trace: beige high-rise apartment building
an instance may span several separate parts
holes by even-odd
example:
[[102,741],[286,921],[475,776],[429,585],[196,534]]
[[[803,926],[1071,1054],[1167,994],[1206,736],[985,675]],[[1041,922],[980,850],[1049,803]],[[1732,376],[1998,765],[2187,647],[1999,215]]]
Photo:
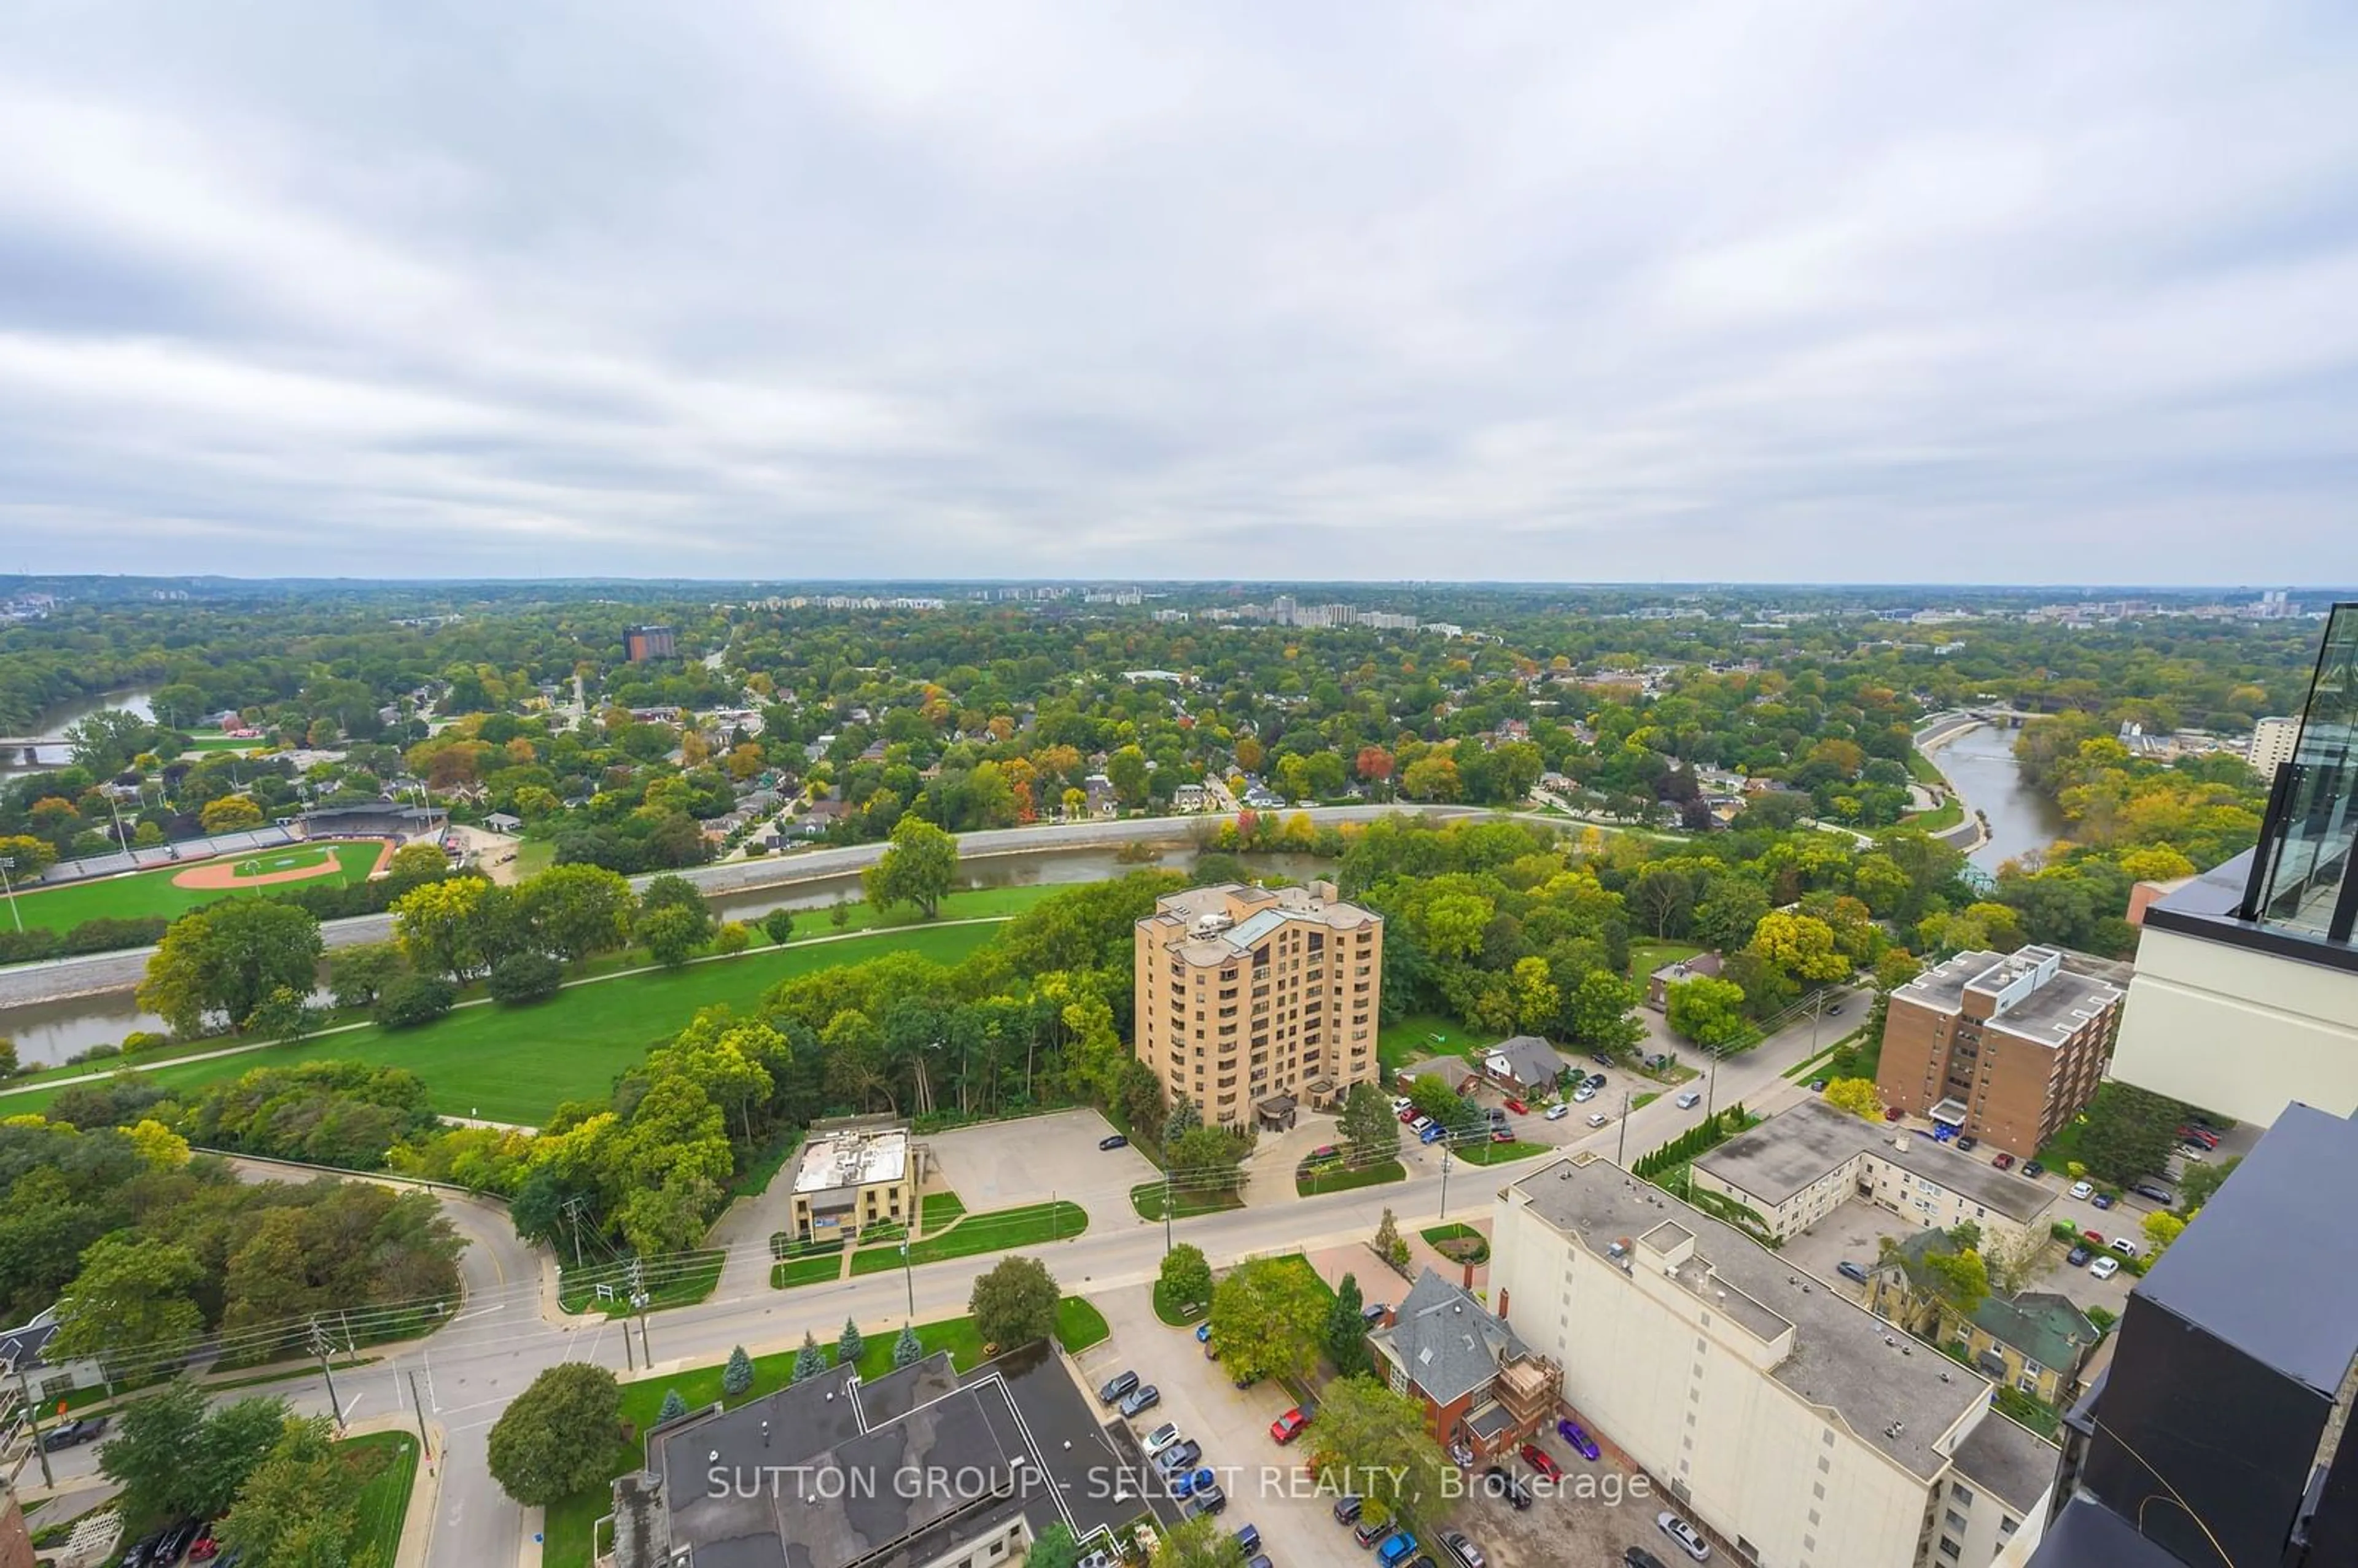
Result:
[[1331,882],[1274,889],[1228,884],[1184,891],[1158,900],[1155,913],[1137,924],[1135,936],[1135,1053],[1161,1078],[1171,1099],[1191,1098],[1210,1125],[1244,1126],[1253,1119],[1256,1103],[1283,1097],[1331,1105],[1354,1084],[1379,1077],[1376,1041],[1382,965],[1382,918],[1339,899]]

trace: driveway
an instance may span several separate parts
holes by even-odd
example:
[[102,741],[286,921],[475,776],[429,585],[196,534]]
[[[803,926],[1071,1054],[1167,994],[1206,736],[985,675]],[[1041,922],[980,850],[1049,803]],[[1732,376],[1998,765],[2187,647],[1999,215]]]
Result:
[[1564,1563],[1621,1564],[1626,1547],[1643,1544],[1666,1564],[1680,1560],[1669,1552],[1653,1521],[1666,1502],[1651,1483],[1592,1425],[1588,1428],[1601,1448],[1599,1461],[1585,1461],[1551,1432],[1539,1444],[1562,1466],[1562,1479],[1546,1489],[1539,1486],[1531,1468],[1516,1458],[1502,1463],[1535,1492],[1531,1508],[1518,1514],[1506,1500],[1476,1494],[1461,1503],[1450,1526],[1466,1534],[1497,1568],[1550,1568]]
[[1160,1173],[1132,1147],[1102,1152],[1097,1144],[1115,1129],[1095,1109],[1079,1109],[928,1135],[940,1184],[957,1193],[968,1214],[1063,1199],[1078,1203],[1088,1213],[1093,1228],[1141,1224],[1127,1195],[1133,1185],[1159,1178]]
[[1244,1195],[1247,1206],[1260,1207],[1298,1202],[1294,1182],[1296,1167],[1314,1149],[1339,1141],[1336,1118],[1319,1113],[1303,1113],[1294,1128],[1282,1134],[1261,1133],[1243,1167],[1248,1178]]
[[1779,1256],[1804,1271],[1829,1283],[1855,1301],[1864,1299],[1865,1288],[1840,1276],[1836,1266],[1846,1260],[1871,1271],[1877,1259],[1880,1239],[1887,1237],[1900,1242],[1921,1228],[1911,1219],[1867,1202],[1854,1199],[1839,1206],[1810,1229],[1789,1238]]
[[1267,1553],[1280,1564],[1310,1564],[1344,1560],[1338,1547],[1357,1547],[1331,1520],[1331,1498],[1316,1496],[1306,1473],[1293,1463],[1294,1451],[1277,1447],[1267,1428],[1292,1402],[1273,1382],[1237,1390],[1217,1363],[1206,1359],[1191,1328],[1168,1327],[1154,1316],[1148,1287],[1132,1285],[1091,1297],[1112,1329],[1109,1339],[1078,1358],[1092,1390],[1125,1368],[1161,1390],[1162,1404],[1130,1423],[1141,1435],[1165,1422],[1173,1422],[1205,1451],[1201,1463],[1215,1469],[1229,1501],[1221,1521],[1231,1530],[1249,1521],[1261,1530]]

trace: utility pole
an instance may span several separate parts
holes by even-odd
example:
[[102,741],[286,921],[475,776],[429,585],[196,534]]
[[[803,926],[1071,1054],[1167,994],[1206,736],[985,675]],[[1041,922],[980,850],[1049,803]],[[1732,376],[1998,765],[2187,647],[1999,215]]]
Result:
[[1616,1163],[1626,1169],[1626,1150],[1627,1131],[1631,1110],[1631,1092],[1625,1087],[1624,1098],[1624,1109],[1618,1130]]
[[1715,1113],[1715,1073],[1718,1057],[1715,1053],[1712,1055],[1707,1076],[1706,1111],[1706,1123]]
[[624,1322],[624,1331],[622,1336],[626,1357],[626,1369],[635,1371],[636,1368],[635,1355],[633,1349],[629,1319],[626,1315]]
[[914,1281],[913,1264],[909,1242],[904,1238],[900,1245],[900,1251],[904,1264],[904,1275],[908,1294],[908,1322],[914,1323]]
[[1446,1209],[1447,1184],[1452,1160],[1453,1139],[1445,1137],[1443,1141],[1443,1152],[1441,1170],[1440,1210],[1438,1217],[1445,1220]]
[[566,1199],[562,1206],[563,1212],[570,1221],[575,1247],[577,1270],[582,1266],[582,1256],[579,1223],[582,1211],[586,1205],[586,1199],[579,1196],[573,1196]]
[[13,893],[13,885],[6,874],[16,863],[15,856],[0,856],[0,891],[5,891],[16,930],[21,935],[23,931],[21,914]]
[[39,1461],[45,1487],[54,1488],[55,1485],[40,1424],[38,1406],[31,1394],[24,1370],[20,1366],[16,1370],[18,1385],[32,1434],[33,1448]]
[[[652,1368],[652,1353],[647,1336],[645,1312],[650,1297],[645,1290],[641,1260],[633,1258],[631,1267],[632,1293],[629,1303],[638,1315],[641,1352],[647,1368]],[[626,1319],[625,1336],[627,1341],[629,1325]]]
[[341,1431],[344,1425],[340,1399],[334,1388],[330,1362],[330,1357],[335,1347],[332,1338],[315,1317],[311,1324],[310,1348],[318,1357],[330,1402],[337,1430]]
[[421,1448],[421,1456],[427,1464],[431,1465],[432,1457],[426,1422],[426,1414],[418,1390],[416,1371],[412,1370],[407,1373],[409,1387],[416,1412]]

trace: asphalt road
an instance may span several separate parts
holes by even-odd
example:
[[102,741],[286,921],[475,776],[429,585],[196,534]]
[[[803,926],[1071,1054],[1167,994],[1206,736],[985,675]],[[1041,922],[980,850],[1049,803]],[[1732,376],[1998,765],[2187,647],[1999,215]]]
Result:
[[[1190,838],[1196,824],[1217,817],[1188,816],[1099,820],[960,834],[960,857],[968,859],[1141,842],[1167,842]],[[0,970],[0,1009],[133,989],[144,977],[152,946],[13,966]],[[686,870],[678,873],[710,893],[728,893],[783,887],[859,871],[878,860],[886,846],[877,843],[806,851]],[[1304,808],[1313,822],[1334,823],[1368,820],[1406,810],[1446,816],[1487,815],[1487,808],[1454,806],[1417,807],[1387,805]],[[379,914],[325,922],[321,933],[329,948],[382,941],[391,936],[391,916]]]

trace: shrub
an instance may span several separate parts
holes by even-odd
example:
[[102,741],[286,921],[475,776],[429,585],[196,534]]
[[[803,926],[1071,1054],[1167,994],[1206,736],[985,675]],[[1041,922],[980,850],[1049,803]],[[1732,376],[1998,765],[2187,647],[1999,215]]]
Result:
[[442,1017],[449,1011],[456,1000],[456,989],[441,977],[412,975],[395,981],[385,989],[372,1010],[372,1019],[383,1028],[395,1030],[418,1026]]
[[791,938],[795,925],[794,914],[789,910],[782,908],[771,912],[760,921],[761,928],[773,944],[782,945]]
[[503,1004],[513,1005],[541,1000],[556,994],[562,981],[562,966],[557,959],[538,952],[523,952],[503,958],[492,968],[486,985],[492,997]]
[[721,925],[715,934],[712,944],[713,951],[717,954],[727,956],[741,953],[750,946],[751,936],[747,926],[741,923],[729,922]]

